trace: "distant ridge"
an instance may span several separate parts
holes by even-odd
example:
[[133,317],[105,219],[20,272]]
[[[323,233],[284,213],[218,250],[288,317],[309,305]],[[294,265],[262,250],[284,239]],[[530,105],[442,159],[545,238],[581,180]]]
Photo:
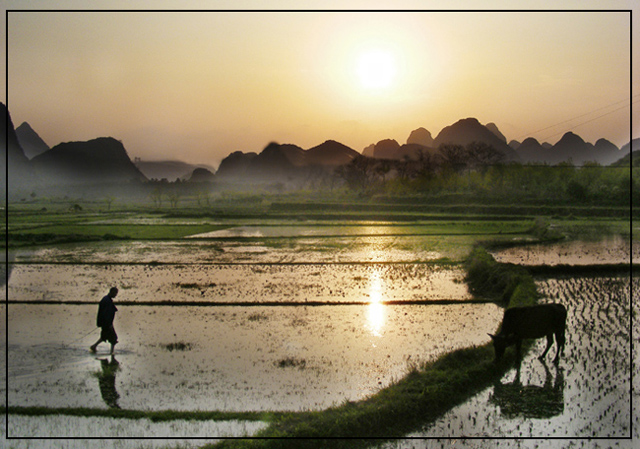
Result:
[[7,193],[6,188],[8,182],[10,188],[23,188],[28,189],[34,183],[34,176],[32,168],[18,140],[16,132],[9,112],[5,104],[0,103],[0,119],[1,123],[0,128],[2,132],[0,135],[0,191],[4,196]]
[[[1,159],[2,187],[7,185],[5,174],[9,173],[8,185],[15,192],[21,189],[33,192],[33,188],[48,185],[112,183],[158,179],[191,181],[231,180],[241,182],[294,182],[301,186],[326,181],[336,168],[347,164],[361,156],[358,152],[335,140],[329,140],[306,150],[294,144],[269,143],[260,153],[235,151],[223,159],[217,171],[206,165],[196,165],[178,161],[131,161],[122,143],[112,137],[103,137],[85,142],[68,142],[57,145],[50,149],[26,121],[16,130],[5,104],[0,103],[3,122],[1,141],[2,155]],[[365,148],[362,155],[375,158],[395,160],[419,159],[422,155],[438,153],[440,144],[453,144],[466,146],[473,142],[485,143],[502,152],[507,162],[538,163],[554,165],[567,160],[577,166],[593,161],[603,165],[623,164],[632,149],[638,151],[638,138],[620,148],[605,139],[600,139],[594,144],[586,142],[577,134],[568,131],[554,146],[546,142],[541,144],[534,138],[527,138],[521,143],[512,139],[507,145],[506,139],[494,123],[483,125],[475,118],[470,117],[456,122],[442,129],[434,140],[427,128],[421,127],[411,131],[406,144],[401,145],[395,139],[384,139]]]
[[[466,118],[442,129],[434,141],[435,146],[438,147],[443,144],[456,144],[466,146],[473,142],[482,142],[492,146],[497,150],[503,153],[507,161],[520,161],[520,157],[518,153],[509,146],[506,141],[496,135],[495,131],[492,131],[482,124],[475,118]],[[495,130],[497,129],[494,124]]]
[[84,142],[74,142],[62,143],[33,158],[32,163],[39,177],[45,182],[61,184],[98,183],[140,181],[146,180],[146,178],[130,159],[122,143],[112,137],[104,137]]
[[287,144],[270,143],[259,154],[236,151],[223,159],[218,169],[217,176],[224,179],[245,177],[258,180],[263,179],[281,179],[302,177],[307,175],[310,169],[331,169],[348,163],[360,154],[356,151],[336,141],[328,140],[318,146],[305,150],[295,145]]
[[49,150],[49,147],[33,129],[27,122],[23,122],[16,130],[16,134],[19,142],[24,151],[26,157],[30,159]]
[[430,132],[422,127],[412,131],[409,136],[406,143],[409,144],[415,144],[420,145],[424,147],[432,147],[434,144],[434,140]]
[[[362,155],[380,159],[402,160],[406,158],[416,159],[420,153],[437,153],[439,147],[444,144],[453,144],[466,146],[472,142],[481,142],[490,145],[504,154],[507,161],[526,163],[537,163],[554,165],[563,162],[571,161],[575,165],[582,165],[588,162],[596,162],[602,165],[609,165],[629,153],[629,149],[625,147],[619,149],[612,143],[605,139],[600,139],[594,144],[587,143],[579,136],[571,132],[566,133],[554,146],[546,142],[542,143],[531,137],[527,138],[522,142],[513,140],[508,143],[505,137],[493,122],[483,126],[476,118],[466,118],[442,129],[435,139],[430,139],[431,135],[423,126],[411,132],[406,145],[399,145],[394,139],[384,139],[365,148]],[[431,145],[424,145],[430,141]]]
[[206,169],[210,171],[214,171],[214,168],[204,164],[200,164],[196,165],[176,160],[154,161],[147,161],[136,158],[133,160],[134,164],[147,179],[165,180],[172,182],[178,179],[185,179],[191,176],[191,175],[195,169],[202,168]]
[[313,165],[329,167],[334,167],[346,164],[361,154],[343,144],[333,140],[328,140],[323,143],[315,147],[308,149],[305,153],[306,161],[306,165]]

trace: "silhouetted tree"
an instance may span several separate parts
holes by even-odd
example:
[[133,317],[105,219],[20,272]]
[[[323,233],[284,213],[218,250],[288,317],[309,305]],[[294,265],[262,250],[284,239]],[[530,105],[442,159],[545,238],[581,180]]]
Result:
[[441,144],[438,149],[439,154],[444,166],[456,173],[461,173],[468,167],[468,155],[466,150],[462,145],[454,144]]
[[115,197],[112,196],[108,196],[105,198],[105,202],[107,203],[108,210],[112,209],[111,208],[112,203],[115,201]]
[[176,208],[180,199],[181,195],[180,191],[179,191],[177,186],[176,186],[169,192],[168,197],[170,204],[173,208]]
[[156,207],[161,207],[162,205],[163,190],[160,186],[156,186],[149,195],[153,202]]
[[375,173],[381,177],[382,178],[382,182],[385,182],[385,179],[387,175],[391,170],[392,166],[390,160],[383,159],[385,160],[379,160],[376,165],[375,168]]
[[365,190],[369,187],[372,181],[372,177],[376,164],[376,160],[363,156],[357,156],[350,162],[337,168],[336,173],[339,177],[343,178],[349,187],[354,189]]
[[498,150],[491,145],[483,142],[478,142],[474,141],[467,145],[466,150],[469,164],[480,171],[485,174],[489,166],[496,165],[502,163],[507,159],[504,153]]
[[418,156],[418,160],[414,163],[415,165],[416,176],[425,179],[430,179],[435,173],[437,166],[437,162],[435,157],[430,153],[424,151],[420,151]]

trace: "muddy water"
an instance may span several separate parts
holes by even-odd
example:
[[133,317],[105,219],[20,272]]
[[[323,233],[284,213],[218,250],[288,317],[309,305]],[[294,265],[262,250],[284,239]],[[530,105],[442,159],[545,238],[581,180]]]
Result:
[[[14,449],[50,449],[54,448],[75,449],[95,448],[104,449],[112,448],[116,449],[165,448],[169,447],[194,448],[220,441],[207,436],[213,435],[223,438],[238,438],[252,435],[268,425],[260,422],[222,421],[179,421],[153,422],[147,419],[129,420],[89,417],[80,417],[57,415],[33,417],[16,415],[8,415],[8,433],[6,420],[0,421],[0,434],[13,438],[23,435],[31,436],[35,439],[21,440],[12,439],[7,447]],[[58,434],[69,438],[64,440],[44,439],[51,436],[53,428]]]
[[474,240],[468,236],[448,236],[444,238],[440,235],[374,235],[296,236],[246,237],[238,236],[200,240],[188,238],[174,241],[98,242],[90,244],[65,244],[50,248],[26,249],[10,255],[10,259],[19,262],[91,263],[110,262],[135,263],[192,263],[196,261],[203,263],[277,263],[295,262],[322,263],[414,262],[419,261],[431,261],[444,257],[458,259],[465,256]]
[[390,265],[348,264],[254,265],[212,265],[193,264],[181,265],[16,265],[12,270],[8,296],[13,300],[24,301],[42,300],[55,302],[64,301],[81,301],[94,304],[112,284],[121,288],[120,300],[149,302],[166,301],[201,301],[213,303],[282,302],[337,302],[370,301],[373,294],[388,301],[435,300],[449,299],[453,300],[470,299],[471,295],[463,280],[464,274],[461,269],[422,264],[398,264]]
[[[109,243],[13,253],[8,260],[23,262],[10,266],[9,298],[27,301],[44,299],[52,304],[9,304],[9,329],[0,329],[8,337],[9,405],[26,405],[109,407],[116,401],[119,407],[148,409],[293,410],[322,409],[345,400],[358,400],[400,378],[412,365],[458,347],[485,343],[487,329],[495,329],[502,313],[495,305],[381,305],[381,301],[404,299],[466,299],[468,294],[458,269],[411,261],[429,261],[454,253],[440,252],[436,243],[409,237],[350,237],[342,242],[310,236],[276,245],[259,241]],[[619,369],[611,374],[597,358],[581,358],[577,337],[570,337],[560,369],[525,359],[519,378],[523,385],[544,386],[547,379],[564,385],[562,417],[522,418],[507,417],[492,390],[488,390],[421,435],[527,436],[541,430],[555,436],[571,431],[615,435],[628,429],[628,413],[616,405],[631,400],[624,394],[629,354],[617,348],[625,336],[619,323],[606,327],[613,332],[609,348],[593,332],[593,316],[608,317],[613,308],[600,300],[602,285],[586,283],[574,289],[573,297],[558,292],[570,291],[569,286],[547,287],[549,299],[564,301],[579,313],[570,315],[578,336],[591,329],[590,338],[599,349],[589,348],[586,353],[614,358]],[[134,305],[121,307],[115,323],[121,339],[114,361],[106,353],[106,346],[95,356],[86,350],[95,340],[95,303],[113,283],[121,287],[120,300],[159,301],[256,302],[254,306],[168,307]],[[588,263],[621,263],[627,253],[614,241],[589,249],[586,254],[601,253],[612,247],[621,249]],[[258,304],[264,300],[301,304],[310,300],[329,303],[325,306],[266,307]],[[598,405],[584,408],[606,414],[603,425],[592,412],[575,411],[573,403]],[[585,290],[592,291],[584,308],[571,305]],[[63,305],[55,301],[87,299],[88,305]],[[594,391],[607,383],[616,387],[603,392],[604,402]],[[609,300],[620,296],[614,287],[601,295]],[[336,304],[351,301],[368,301],[373,304],[362,306]],[[504,384],[514,383],[515,370],[503,379]],[[525,263],[521,252],[510,255],[519,263]],[[67,261],[69,265],[40,264]],[[540,263],[554,263],[544,257]]]
[[[452,349],[487,342],[486,329],[495,328],[500,317],[499,308],[491,304],[480,305],[384,306],[377,304],[365,306],[281,307],[173,307],[121,306],[115,321],[120,340],[114,362],[106,353],[108,348],[105,343],[97,355],[89,354],[88,347],[97,337],[97,331],[82,339],[95,318],[95,306],[33,305],[13,305],[9,305],[9,387],[8,396],[10,405],[26,405],[107,407],[111,398],[117,397],[118,406],[129,409],[225,410],[229,411],[322,409],[347,400],[359,400],[401,378],[412,365]],[[111,366],[116,368],[112,394],[106,396],[99,379]]]
[[[635,361],[639,356],[637,328],[632,332],[630,314],[630,288],[634,293],[634,304],[637,309],[639,303],[638,292],[640,280],[627,278],[588,278],[550,279],[539,282],[539,289],[546,297],[545,301],[564,303],[568,310],[567,340],[564,355],[558,366],[538,360],[537,356],[542,353],[546,342],[539,341],[522,363],[520,373],[515,368],[505,375],[500,384],[490,388],[444,415],[438,422],[411,436],[419,437],[569,438],[639,438],[640,420],[636,412],[632,418],[632,407],[637,410],[640,400],[637,391],[640,386],[640,372],[636,366],[633,373],[635,394],[631,395],[632,362],[631,339],[635,342]],[[595,447],[587,440],[551,440],[544,443],[544,447]],[[630,440],[606,441],[600,447],[634,448],[634,442]],[[482,447],[482,441],[470,440],[458,440],[456,447]],[[404,448],[425,447],[407,441],[388,444],[387,448]],[[536,440],[522,440],[518,447],[539,447]],[[555,355],[553,348],[548,359]]]
[[609,264],[628,263],[633,259],[634,263],[640,260],[640,243],[621,236],[615,235],[587,241],[570,241],[547,245],[542,244],[517,247],[494,252],[494,257],[500,262],[528,265],[556,265],[560,264],[577,265]]

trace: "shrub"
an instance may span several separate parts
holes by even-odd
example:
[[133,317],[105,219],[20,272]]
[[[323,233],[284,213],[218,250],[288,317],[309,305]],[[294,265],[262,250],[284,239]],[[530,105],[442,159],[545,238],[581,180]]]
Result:
[[483,248],[475,247],[465,262],[467,271],[466,280],[473,294],[479,296],[501,301],[508,305],[514,305],[533,304],[538,295],[533,279],[526,269],[516,265],[499,263]]

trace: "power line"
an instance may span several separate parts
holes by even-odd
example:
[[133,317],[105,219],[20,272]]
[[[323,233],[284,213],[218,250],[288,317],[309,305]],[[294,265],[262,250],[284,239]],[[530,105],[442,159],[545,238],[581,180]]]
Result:
[[[518,140],[538,133],[573,121],[590,115],[594,113],[617,105],[621,103],[625,103],[630,101],[637,97],[640,97],[640,94],[637,94],[628,99],[621,100],[593,110],[588,112],[571,118],[532,132],[529,132],[517,137],[516,140]],[[622,106],[612,111],[608,112],[586,122],[573,126],[576,127],[589,122],[605,116],[612,113],[636,103],[632,101],[629,105]],[[552,137],[561,133],[556,133],[548,137]]]
[[541,140],[545,141],[550,138],[562,134],[564,134],[572,129],[576,128],[583,125],[599,119],[603,117],[611,114],[618,111],[629,107],[634,104],[638,103],[640,100],[636,100],[636,101],[613,110],[583,122],[573,126],[565,131],[558,132],[548,136]]

